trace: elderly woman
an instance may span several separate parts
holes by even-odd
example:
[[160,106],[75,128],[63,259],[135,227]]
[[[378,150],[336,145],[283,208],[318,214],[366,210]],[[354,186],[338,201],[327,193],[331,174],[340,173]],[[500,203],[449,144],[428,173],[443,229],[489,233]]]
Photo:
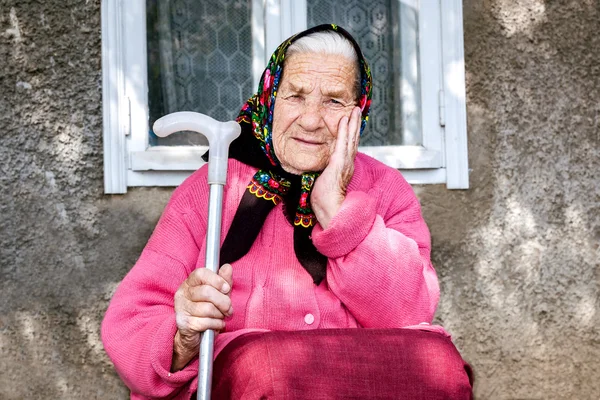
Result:
[[[319,330],[330,328],[398,328],[431,322],[438,302],[439,290],[436,274],[430,262],[430,237],[416,197],[399,172],[357,151],[359,137],[367,122],[371,95],[371,74],[356,42],[346,31],[334,25],[320,25],[286,40],[273,54],[262,77],[258,92],[244,105],[237,120],[242,126],[242,135],[231,145],[228,182],[224,193],[221,268],[217,275],[204,268],[208,194],[206,165],[191,176],[175,191],[141,257],[117,289],[103,321],[102,336],[105,348],[134,398],[190,398],[196,388],[200,334],[207,329],[217,330],[215,380],[222,371],[219,354],[232,347],[239,339],[257,337],[253,332]],[[247,388],[227,396],[252,398]],[[306,337],[319,348],[322,339]],[[271,370],[258,371],[272,381]],[[468,380],[461,382],[461,389],[470,390]],[[401,341],[395,345],[410,346],[411,341]],[[251,358],[265,351],[250,351]],[[238,362],[239,352],[229,356]],[[446,336],[425,332],[447,340]]]

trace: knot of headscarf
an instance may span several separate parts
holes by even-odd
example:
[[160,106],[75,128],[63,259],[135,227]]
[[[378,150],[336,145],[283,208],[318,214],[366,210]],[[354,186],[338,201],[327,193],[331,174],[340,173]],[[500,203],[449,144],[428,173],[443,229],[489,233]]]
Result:
[[358,105],[362,110],[361,134],[367,122],[372,93],[372,82],[370,69],[357,43],[351,35],[339,26],[331,24],[317,26],[297,34],[283,42],[273,53],[261,78],[258,90],[243,106],[237,118],[242,130],[240,137],[233,142],[230,148],[230,157],[259,169],[248,184],[221,249],[221,264],[234,262],[248,253],[259,233],[270,211],[283,201],[286,218],[294,226],[294,248],[296,256],[301,264],[313,278],[314,283],[318,285],[326,276],[327,258],[318,252],[314,246],[310,235],[317,221],[310,204],[310,196],[313,185],[321,172],[305,172],[300,176],[291,174],[283,170],[274,150],[272,133],[273,111],[279,85],[283,70],[286,51],[294,41],[309,34],[322,31],[335,31],[347,38],[353,45],[358,57],[361,76],[361,92]]

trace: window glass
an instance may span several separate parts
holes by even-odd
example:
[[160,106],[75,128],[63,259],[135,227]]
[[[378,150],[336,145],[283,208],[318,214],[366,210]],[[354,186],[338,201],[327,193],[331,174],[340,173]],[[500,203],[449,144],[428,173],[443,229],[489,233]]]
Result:
[[[308,27],[328,23],[334,23],[343,27],[351,33],[359,43],[364,54],[371,67],[373,79],[373,97],[369,123],[361,140],[361,146],[416,145],[421,143],[420,127],[402,126],[419,118],[411,118],[410,113],[419,113],[419,89],[417,59],[417,10],[403,4],[398,0],[374,0],[367,2],[360,0],[307,0]],[[400,26],[401,22],[414,24],[408,27]],[[402,55],[408,58],[402,61]],[[408,36],[406,32],[413,32]]]
[[[146,0],[147,12],[148,84],[150,126],[161,116],[178,111],[194,111],[206,114],[218,120],[227,121],[235,118],[241,106],[253,93],[252,80],[252,59],[251,0]],[[150,132],[150,145],[207,145],[201,134],[181,133],[160,139]]]

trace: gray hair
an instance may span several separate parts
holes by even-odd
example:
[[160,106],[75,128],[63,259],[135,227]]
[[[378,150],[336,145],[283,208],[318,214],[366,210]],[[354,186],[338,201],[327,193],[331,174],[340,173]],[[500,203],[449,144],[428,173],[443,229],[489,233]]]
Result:
[[292,43],[288,48],[286,52],[286,58],[296,54],[315,53],[321,53],[337,55],[344,57],[355,64],[357,75],[355,78],[355,87],[356,99],[360,98],[361,88],[360,84],[361,80],[358,55],[351,41],[341,34],[333,31],[320,31],[305,36]]

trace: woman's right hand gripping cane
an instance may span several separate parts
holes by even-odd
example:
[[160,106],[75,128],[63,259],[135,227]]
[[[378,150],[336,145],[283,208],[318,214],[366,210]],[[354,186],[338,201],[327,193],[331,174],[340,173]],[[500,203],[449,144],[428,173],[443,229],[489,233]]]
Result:
[[185,367],[199,352],[201,333],[208,329],[220,331],[225,328],[224,318],[231,316],[233,311],[230,294],[233,283],[232,278],[232,268],[230,264],[224,264],[219,270],[218,274],[204,268],[194,270],[180,286],[174,296],[174,306],[178,331],[174,337],[173,354],[171,372],[179,371]]

